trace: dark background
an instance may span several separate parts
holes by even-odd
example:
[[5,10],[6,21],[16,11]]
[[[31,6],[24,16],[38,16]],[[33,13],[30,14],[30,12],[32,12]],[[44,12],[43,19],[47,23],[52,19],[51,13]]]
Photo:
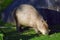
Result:
[[[56,0],[13,0],[13,2],[4,9],[1,13],[1,18],[0,19],[2,19],[3,23],[1,21],[0,24],[5,24],[4,25],[7,23],[7,24],[10,23],[14,24],[15,23],[13,15],[13,12],[15,9],[16,8],[20,5],[23,4],[28,4],[34,6],[36,9],[40,14],[40,15],[44,16],[43,17],[47,22],[51,31],[51,33],[60,32],[60,10],[58,12],[57,9],[60,9],[60,2],[59,0],[55,1]],[[11,25],[8,25],[8,28],[10,26],[11,28]],[[0,26],[1,26],[2,25],[0,25]],[[56,25],[57,25],[57,26],[56,27]],[[13,25],[13,27],[14,27],[14,26]]]
[[[13,10],[19,6],[19,5],[24,4],[29,4],[35,7],[38,11],[43,17],[46,21],[47,19],[47,23],[51,26],[52,25],[60,25],[60,12],[55,10],[48,9],[49,6],[55,6],[55,5],[56,2],[54,0],[49,0],[51,1],[45,0],[13,0],[13,2],[7,7],[6,8],[3,12],[2,15],[2,20],[6,23],[7,22],[11,22],[9,23],[14,22],[14,19],[12,15],[13,14]],[[57,1],[57,4],[56,5],[59,6],[58,4],[60,4],[58,2],[60,1]]]

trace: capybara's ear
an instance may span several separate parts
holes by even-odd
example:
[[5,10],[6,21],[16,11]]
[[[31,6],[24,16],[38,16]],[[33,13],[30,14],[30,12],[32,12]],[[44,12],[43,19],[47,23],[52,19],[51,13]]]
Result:
[[47,20],[46,21],[47,23]]

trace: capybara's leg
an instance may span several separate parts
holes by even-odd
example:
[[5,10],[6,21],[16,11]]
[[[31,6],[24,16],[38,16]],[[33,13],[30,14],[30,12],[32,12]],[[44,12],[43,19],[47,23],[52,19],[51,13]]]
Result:
[[14,16],[16,23],[16,28],[17,32],[21,32],[22,30],[21,26],[18,21],[17,18],[16,14],[14,14]]
[[20,32],[20,25],[16,24],[17,33],[18,32]]
[[35,30],[36,34],[39,34],[39,32],[37,28],[35,27],[36,28],[32,28]]

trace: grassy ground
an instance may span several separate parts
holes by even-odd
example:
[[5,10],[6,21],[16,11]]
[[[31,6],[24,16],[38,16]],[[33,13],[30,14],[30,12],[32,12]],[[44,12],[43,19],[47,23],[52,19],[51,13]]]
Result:
[[[4,25],[4,26],[9,26],[8,28],[0,28],[0,30],[3,33],[3,35],[0,34],[2,36],[4,35],[4,40],[60,40],[60,26],[59,27],[57,26],[55,28],[51,27],[52,29],[54,29],[56,32],[54,32],[52,30],[53,34],[50,35],[46,35],[45,36],[41,34],[40,35],[36,35],[35,31],[31,29],[30,30],[27,30],[23,32],[18,33],[16,32],[16,27],[12,28],[10,26],[12,26],[11,24],[4,24],[2,21],[0,21],[0,27],[1,25]],[[2,12],[12,2],[12,0],[5,0],[4,1],[2,0],[2,2],[0,2],[0,12]],[[56,30],[55,29],[56,29]],[[0,38],[1,38],[1,37]],[[1,40],[1,39],[0,39]]]
[[58,32],[59,33],[54,33],[50,35],[45,35],[45,36],[41,34],[39,35],[36,34],[34,30],[30,29],[23,32],[17,33],[16,31],[16,27],[12,28],[1,28],[0,31],[1,29],[4,34],[4,40],[60,40],[60,33]]

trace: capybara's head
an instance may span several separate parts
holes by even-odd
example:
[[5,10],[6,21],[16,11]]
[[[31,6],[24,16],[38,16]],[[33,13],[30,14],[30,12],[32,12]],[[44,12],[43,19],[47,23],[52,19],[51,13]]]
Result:
[[47,25],[46,21],[42,20],[40,22],[39,20],[38,26],[38,30],[44,35],[48,35],[50,31],[48,27],[48,23]]
[[47,23],[45,22],[47,21],[42,20],[42,27],[44,28],[40,29],[43,31],[41,31],[43,35],[48,35],[50,31]]

